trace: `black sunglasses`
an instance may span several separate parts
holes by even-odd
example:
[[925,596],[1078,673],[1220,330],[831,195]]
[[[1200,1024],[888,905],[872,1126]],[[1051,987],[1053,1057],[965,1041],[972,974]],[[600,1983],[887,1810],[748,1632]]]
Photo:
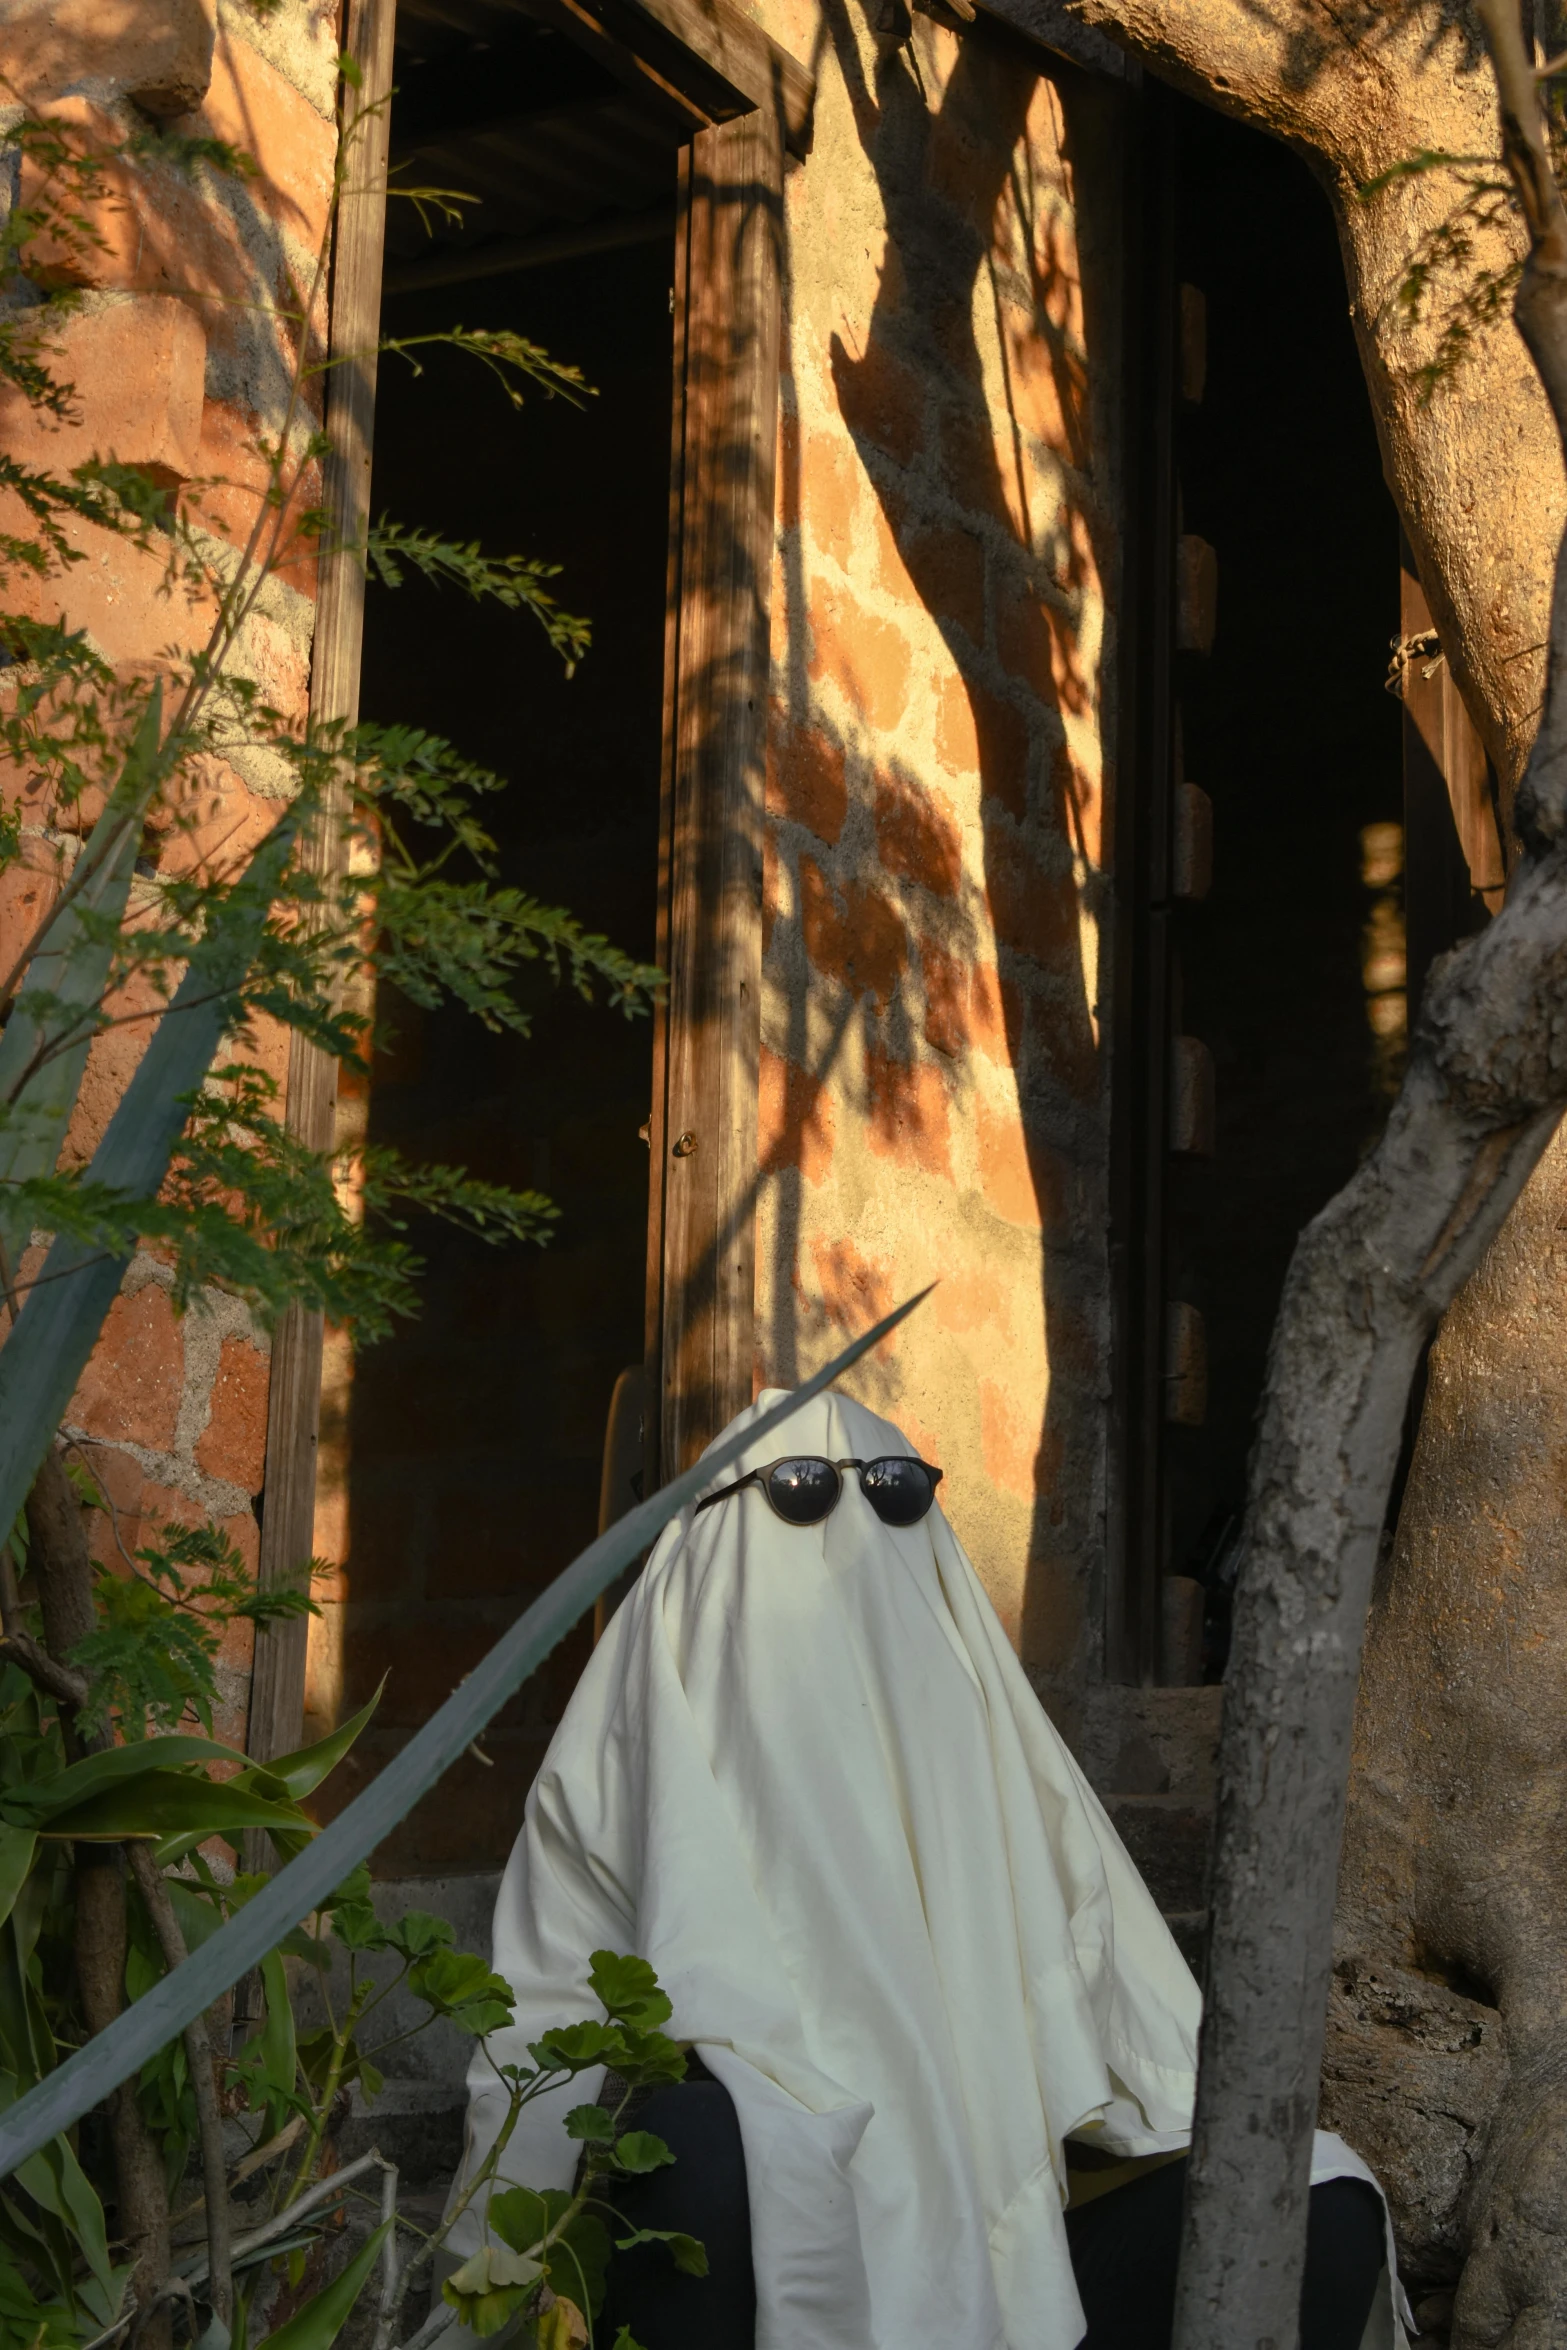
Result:
[[788,1456],[756,1470],[698,1502],[697,1513],[753,1484],[762,1490],[775,1513],[788,1524],[801,1528],[825,1521],[842,1494],[842,1470],[857,1470],[863,1495],[881,1522],[894,1527],[909,1527],[923,1519],[932,1506],[943,1471],[915,1457],[895,1455],[864,1461],[851,1459],[836,1462],[819,1456]]

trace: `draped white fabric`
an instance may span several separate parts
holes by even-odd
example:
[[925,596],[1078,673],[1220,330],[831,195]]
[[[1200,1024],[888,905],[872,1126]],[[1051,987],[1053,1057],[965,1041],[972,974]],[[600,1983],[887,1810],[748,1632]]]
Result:
[[[497,1905],[494,1963],[517,1990],[517,2022],[489,2043],[497,2062],[519,2061],[544,2027],[596,2012],[586,1979],[593,1949],[633,1949],[652,1961],[674,2004],[671,2031],[692,2041],[735,2100],[747,2159],[763,2350],[1072,2350],[1084,2330],[1062,2222],[1068,2134],[1132,2155],[1184,2145],[1193,2101],[1198,1989],[1099,1802],[1042,1711],[969,1562],[939,1508],[908,1531],[883,1526],[848,1473],[839,1505],[819,1528],[789,1528],[754,1487],[670,1527],[588,1665],[533,1788]],[[861,1459],[913,1450],[894,1427],[852,1400],[819,1397],[723,1480],[786,1452]],[[539,2187],[569,2184],[578,2152],[559,2126],[565,2107],[593,2093],[591,2078],[529,2109],[505,2154],[504,2176]],[[505,2103],[482,2056],[472,2066],[466,2171],[492,2145]],[[1324,2140],[1315,2175],[1364,2168]],[[1387,2306],[1367,2342],[1400,2339]],[[458,2250],[478,2242],[476,2218],[457,2233]]]

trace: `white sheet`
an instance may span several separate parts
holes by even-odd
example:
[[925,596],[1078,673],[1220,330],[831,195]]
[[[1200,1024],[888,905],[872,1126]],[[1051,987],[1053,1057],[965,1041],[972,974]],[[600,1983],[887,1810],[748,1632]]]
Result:
[[[494,1962],[518,1992],[517,2022],[490,2042],[497,2062],[518,2061],[545,2026],[592,2013],[588,1955],[607,1945],[650,1958],[675,2005],[671,2031],[692,2041],[735,2099],[750,2178],[761,2350],[1074,2350],[1083,2327],[1062,2224],[1065,2137],[1090,2127],[1098,2143],[1131,2156],[1185,2144],[1192,2109],[1198,1988],[1098,1801],[1044,1714],[963,1551],[939,1509],[907,1532],[883,1527],[849,1474],[839,1506],[820,1528],[787,1528],[754,1488],[669,1528],[586,1669],[530,1795],[496,1910]],[[912,1451],[895,1427],[848,1399],[827,1395],[762,1444],[761,1458],[792,1451],[861,1458]],[[578,2154],[559,2118],[594,2089],[591,2078],[530,2109],[506,2153],[505,2176],[539,2187],[569,2184]],[[504,2105],[488,2067],[475,2056],[465,2171],[492,2145]],[[1319,2140],[1319,2176],[1370,2174],[1338,2141]],[[1366,2350],[1402,2340],[1390,2302],[1367,2336]],[[453,2248],[477,2244],[478,2220],[466,2220]]]

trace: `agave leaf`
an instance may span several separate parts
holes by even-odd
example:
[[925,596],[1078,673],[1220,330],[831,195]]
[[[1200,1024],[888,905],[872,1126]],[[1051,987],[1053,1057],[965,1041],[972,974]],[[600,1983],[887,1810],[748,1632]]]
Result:
[[0,1825],[0,1924],[8,1918],[32,1865],[37,1843],[36,1835],[32,1830]]
[[[257,850],[244,878],[219,906],[150,1042],[90,1164],[89,1177],[133,1198],[149,1198],[159,1190],[187,1114],[181,1102],[201,1084],[235,1012],[304,812],[295,802]],[[128,1262],[61,1238],[51,1248],[39,1283],[29,1292],[0,1357],[0,1527],[12,1525],[84,1368]]]
[[[81,855],[85,871],[42,935],[0,1040],[0,1242],[13,1268],[30,1237],[20,1216],[6,1212],[4,1187],[54,1172],[81,1083],[95,1026],[91,1014],[104,995],[114,954],[114,929],[126,906],[144,812],[160,774],[162,683],[155,686],[125,760],[119,784]],[[52,1044],[59,1049],[39,1060]]]
[[212,1740],[192,1735],[175,1735],[111,1748],[85,1758],[47,1779],[10,1789],[4,1797],[5,1812],[15,1819],[31,1818],[41,1825],[59,1811],[71,1809],[110,1788],[131,1783],[152,1771],[165,1771],[182,1764],[214,1760],[233,1762],[236,1750]]
[[327,2286],[302,2307],[283,2326],[264,2338],[269,2350],[328,2350],[347,2320],[379,2255],[384,2241],[395,2221],[385,2221],[375,2230],[354,2260]]
[[296,1800],[313,1792],[345,1756],[376,1710],[385,1686],[384,1678],[367,1704],[331,1734],[312,1745],[273,1759],[257,1768],[271,1778],[282,1781],[291,1797]]
[[74,1806],[53,1813],[39,1828],[42,1835],[82,1841],[117,1841],[129,1838],[156,1838],[173,1833],[232,1836],[248,1828],[299,1827],[303,1817],[291,1806],[283,1807],[248,1790],[179,1771],[154,1771],[125,1786],[110,1787]]

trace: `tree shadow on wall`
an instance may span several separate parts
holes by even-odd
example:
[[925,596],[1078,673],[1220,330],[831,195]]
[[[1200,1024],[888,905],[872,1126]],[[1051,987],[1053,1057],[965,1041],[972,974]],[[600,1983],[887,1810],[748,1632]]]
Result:
[[[937,101],[912,47],[882,54],[871,90],[844,0],[826,0],[825,19],[883,202],[887,251],[863,349],[833,336],[830,361],[839,405],[903,565],[951,660],[940,720],[950,756],[979,773],[986,907],[958,909],[942,942],[953,961],[974,963],[983,929],[993,930],[1006,1047],[1020,1106],[1029,1186],[1042,1235],[1048,1398],[1033,1455],[1033,1515],[1021,1629],[1023,1656],[1048,1679],[1080,1671],[1104,1597],[1082,1565],[1103,1558],[1102,1420],[1107,1341],[1105,1242],[1093,1203],[1108,1196],[1108,1098],[1082,935],[1102,907],[1101,795],[1091,760],[1097,737],[1098,581],[1113,570],[1108,418],[1093,415],[1087,353],[1095,354],[1094,393],[1115,382],[1116,93],[1063,65],[1042,78],[1040,54],[990,26],[965,30]],[[974,1041],[974,1006],[954,1007],[945,1039],[931,1037],[933,958],[922,955],[927,1034],[959,1072]],[[919,1117],[920,1063],[888,1023],[880,1047],[909,1101],[891,1113]],[[804,644],[790,641],[790,717],[807,707]],[[802,638],[807,608],[804,580],[790,582],[791,640]]]

